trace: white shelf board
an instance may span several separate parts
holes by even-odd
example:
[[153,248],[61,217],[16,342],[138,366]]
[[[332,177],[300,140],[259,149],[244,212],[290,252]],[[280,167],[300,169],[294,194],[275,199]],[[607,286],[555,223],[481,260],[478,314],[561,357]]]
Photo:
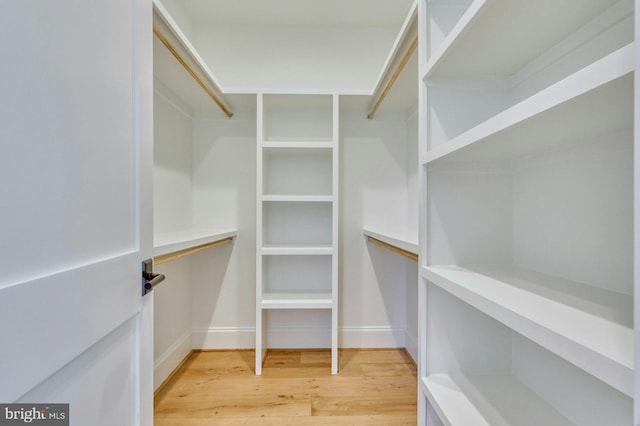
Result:
[[510,266],[468,266],[449,265],[424,267],[422,272],[423,277],[474,307],[553,352],[627,395],[633,396],[633,367],[634,341],[632,296],[621,294],[524,269]]
[[[191,108],[212,111],[218,109],[215,101],[210,97],[204,91],[178,62],[156,37],[154,37],[154,76]],[[185,34],[160,0],[153,0],[154,20],[154,27],[158,27],[164,35],[180,53],[188,64],[209,89],[215,93],[219,102],[223,104],[225,108],[230,109],[229,103],[221,84]],[[215,116],[226,116],[221,112]],[[246,98],[246,96],[234,97],[240,99]]]
[[309,149],[333,149],[333,142],[329,141],[265,141],[260,145],[264,148],[270,149],[287,148],[293,148],[300,149],[298,148]]
[[328,245],[266,245],[262,247],[262,255],[332,255],[334,251],[333,246],[326,244]]
[[332,309],[333,303],[331,292],[301,292],[275,292],[263,294],[260,304],[262,309]]
[[365,236],[369,236],[393,246],[403,250],[417,255],[419,252],[419,247],[417,242],[406,239],[398,238],[372,231],[368,229],[363,229],[363,233]]
[[169,233],[154,235],[154,256],[159,256],[199,246],[205,244],[216,242],[228,238],[237,236],[237,231],[195,231],[191,230],[189,231],[184,231]]
[[329,195],[262,195],[262,201],[267,202],[333,202],[333,196]]
[[435,147],[425,154],[423,162],[428,163],[441,159],[449,161],[499,161],[549,149],[562,144],[571,143],[608,132],[633,127],[633,72],[635,64],[634,44],[631,43],[566,78],[459,135],[446,143]]
[[574,424],[541,398],[537,394],[510,375],[460,375],[435,374],[421,378],[421,388],[426,395],[434,409],[445,425],[468,426],[506,426],[510,425],[527,426],[568,426]]
[[461,78],[477,76],[496,76],[509,77],[515,74],[533,59],[538,57],[553,47],[583,26],[596,18],[619,1],[617,0],[564,0],[560,2],[552,0],[522,1],[502,0],[475,0],[427,62],[424,78],[456,76]]

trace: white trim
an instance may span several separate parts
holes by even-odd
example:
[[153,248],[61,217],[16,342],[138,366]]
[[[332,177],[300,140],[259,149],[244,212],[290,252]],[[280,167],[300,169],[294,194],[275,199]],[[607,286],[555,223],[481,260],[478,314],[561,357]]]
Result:
[[344,327],[340,328],[339,339],[339,347],[350,348],[390,348],[405,347],[405,328],[400,328],[388,326],[362,326],[360,327]]
[[[360,327],[342,327],[338,329],[339,339],[339,347],[354,348],[390,348],[405,347],[405,340],[406,332],[405,328],[386,326],[364,326]],[[247,349],[254,348],[255,338],[255,327],[209,327],[207,328],[194,328],[191,332],[191,349],[197,350],[206,349]],[[328,327],[274,327],[267,330],[269,346],[273,348],[314,348],[330,346],[331,329]]]
[[369,90],[345,89],[326,89],[312,88],[308,89],[302,88],[230,88],[228,89],[224,89],[224,93],[229,95],[238,94],[253,94],[262,93],[266,95],[279,94],[292,94],[315,95],[344,95],[371,96],[373,93],[373,89]]
[[405,329],[405,347],[407,351],[417,365],[418,355],[418,339],[416,335]]
[[209,327],[207,328],[194,328],[191,333],[191,346],[193,350],[212,349],[246,349],[255,348],[255,327]]
[[162,384],[191,351],[191,343],[192,331],[190,329],[184,334],[160,356],[154,361],[154,378],[153,385],[154,391]]

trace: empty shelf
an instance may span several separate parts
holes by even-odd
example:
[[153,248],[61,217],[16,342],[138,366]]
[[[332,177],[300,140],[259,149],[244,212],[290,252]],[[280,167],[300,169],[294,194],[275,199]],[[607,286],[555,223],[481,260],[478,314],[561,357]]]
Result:
[[330,292],[276,292],[263,294],[260,306],[264,309],[331,309],[333,305],[332,297]]
[[629,396],[633,396],[633,362],[634,344],[632,320],[632,296],[626,295],[515,267],[480,266],[467,268],[455,265],[445,266],[434,266],[423,268],[423,277],[474,307],[504,324]]
[[389,236],[364,229],[363,234],[371,241],[404,256],[417,261],[418,257],[419,248],[417,243],[407,240]]
[[541,399],[537,394],[510,375],[458,375],[436,374],[421,379],[421,385],[434,409],[445,425],[502,426],[512,425],[525,426],[568,426],[573,424],[554,408]]
[[154,257],[155,263],[160,263],[220,244],[231,242],[237,235],[237,231],[214,232],[200,231],[184,231],[180,232],[161,234],[154,236]]

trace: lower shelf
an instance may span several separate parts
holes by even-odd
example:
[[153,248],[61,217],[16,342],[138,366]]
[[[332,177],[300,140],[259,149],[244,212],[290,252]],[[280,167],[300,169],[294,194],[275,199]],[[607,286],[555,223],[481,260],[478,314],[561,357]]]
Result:
[[445,425],[502,426],[512,425],[525,426],[566,426],[574,424],[543,400],[535,393],[512,376],[508,375],[458,375],[436,374],[421,379],[421,387],[436,412]]
[[484,313],[492,317],[629,396],[633,396],[633,368],[634,334],[632,322],[632,297],[524,269],[508,266],[484,266],[464,267],[456,265],[423,267],[423,277]]
[[271,293],[264,293],[260,304],[262,309],[331,309],[333,306],[332,296],[330,292],[273,292]]

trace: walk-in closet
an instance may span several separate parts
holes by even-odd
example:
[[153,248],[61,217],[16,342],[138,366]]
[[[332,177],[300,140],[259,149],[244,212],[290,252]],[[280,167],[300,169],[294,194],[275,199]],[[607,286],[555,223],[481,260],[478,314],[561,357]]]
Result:
[[10,0],[0,2],[0,46],[6,66],[0,68],[1,106],[0,200],[5,220],[0,221],[0,420],[4,417],[61,409],[74,425],[404,425],[437,426],[640,425],[638,354],[636,289],[640,281],[640,166],[637,63],[638,0],[96,0],[89,5],[74,1]]

